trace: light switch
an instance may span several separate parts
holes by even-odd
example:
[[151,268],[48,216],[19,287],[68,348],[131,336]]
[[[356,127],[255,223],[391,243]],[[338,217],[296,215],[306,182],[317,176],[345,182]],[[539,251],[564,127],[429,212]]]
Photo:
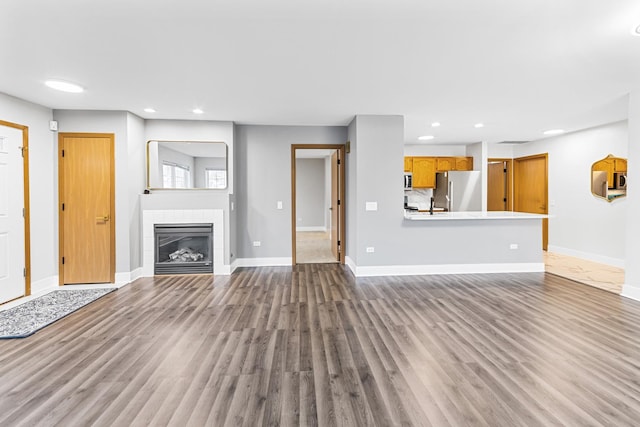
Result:
[[279,210],[283,209],[283,202],[281,201],[277,201],[277,209]]
[[366,202],[366,208],[365,206],[366,211],[377,211],[378,208],[377,203],[378,202]]

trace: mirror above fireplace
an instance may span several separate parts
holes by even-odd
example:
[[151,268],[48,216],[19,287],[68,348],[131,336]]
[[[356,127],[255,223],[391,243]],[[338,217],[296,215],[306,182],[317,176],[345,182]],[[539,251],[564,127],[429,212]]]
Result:
[[227,189],[227,146],[224,142],[208,141],[169,141],[149,140],[147,144],[147,188],[152,190],[158,189]]

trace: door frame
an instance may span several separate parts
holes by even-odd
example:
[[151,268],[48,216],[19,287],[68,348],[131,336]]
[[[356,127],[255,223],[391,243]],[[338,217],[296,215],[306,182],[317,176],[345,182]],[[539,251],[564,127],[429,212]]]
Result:
[[339,151],[339,158],[340,162],[338,169],[339,184],[338,188],[340,204],[338,217],[339,227],[338,236],[340,243],[340,247],[338,263],[345,264],[346,245],[345,218],[345,187],[346,189],[345,180],[345,144],[291,144],[291,203],[292,251],[292,266],[297,265],[296,258],[296,150],[313,149],[334,149]]
[[22,131],[22,145],[23,167],[23,183],[24,227],[24,242],[25,252],[24,256],[25,274],[25,296],[31,295],[31,272],[30,229],[30,207],[29,174],[29,137],[28,126],[2,120],[0,120],[0,125],[20,130]]
[[[549,170],[548,161],[548,152],[515,158],[513,160],[513,164],[514,180],[513,184],[514,194],[517,190],[517,183],[516,179],[517,175],[516,170],[520,162],[525,161],[542,158],[545,163],[544,192],[545,201],[544,214],[548,214],[548,209],[549,205],[548,198],[548,174]],[[542,248],[545,252],[548,247],[548,219],[545,217],[542,221]],[[514,197],[513,211],[517,211],[518,207],[516,205],[517,199]]]
[[115,206],[115,136],[111,133],[83,133],[66,132],[58,134],[58,193],[59,245],[59,285],[64,286],[64,265],[62,261],[64,254],[64,239],[65,233],[61,198],[64,193],[64,170],[60,166],[62,163],[62,142],[65,137],[90,138],[108,138],[110,145],[110,184],[111,188],[110,201],[110,219],[109,223],[110,231],[110,277],[111,283],[115,283],[115,265],[116,261],[115,236],[115,227],[116,221]]
[[507,211],[514,211],[513,198],[513,187],[514,189],[513,180],[513,159],[509,158],[488,158],[486,163],[498,162],[502,162],[506,163],[507,173],[507,187],[506,191],[507,205]]

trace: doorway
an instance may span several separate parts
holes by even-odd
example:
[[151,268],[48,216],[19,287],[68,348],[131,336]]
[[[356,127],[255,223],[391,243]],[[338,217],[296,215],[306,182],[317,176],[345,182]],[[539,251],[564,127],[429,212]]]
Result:
[[305,263],[344,263],[345,220],[344,196],[345,186],[344,177],[344,145],[317,145],[295,144],[292,148],[292,261],[293,265]]
[[29,205],[28,126],[0,120],[0,304],[31,294]]
[[115,199],[114,134],[105,134],[59,133],[59,196],[60,284],[115,283]]
[[[524,212],[542,214],[548,214],[548,153],[534,155],[514,159],[514,210],[518,212]],[[548,243],[548,219],[544,218],[542,225],[542,242],[543,250],[547,251]]]
[[512,159],[488,159],[487,197],[487,211],[509,211],[513,210],[512,190],[513,173],[512,168]]

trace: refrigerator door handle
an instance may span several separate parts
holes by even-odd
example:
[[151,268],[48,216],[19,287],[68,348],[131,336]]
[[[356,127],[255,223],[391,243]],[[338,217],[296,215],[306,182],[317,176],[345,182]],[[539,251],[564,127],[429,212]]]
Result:
[[453,203],[452,202],[454,198],[453,189],[453,183],[454,182],[450,181],[448,183],[449,188],[448,195],[449,195],[448,202],[448,211],[451,212]]

